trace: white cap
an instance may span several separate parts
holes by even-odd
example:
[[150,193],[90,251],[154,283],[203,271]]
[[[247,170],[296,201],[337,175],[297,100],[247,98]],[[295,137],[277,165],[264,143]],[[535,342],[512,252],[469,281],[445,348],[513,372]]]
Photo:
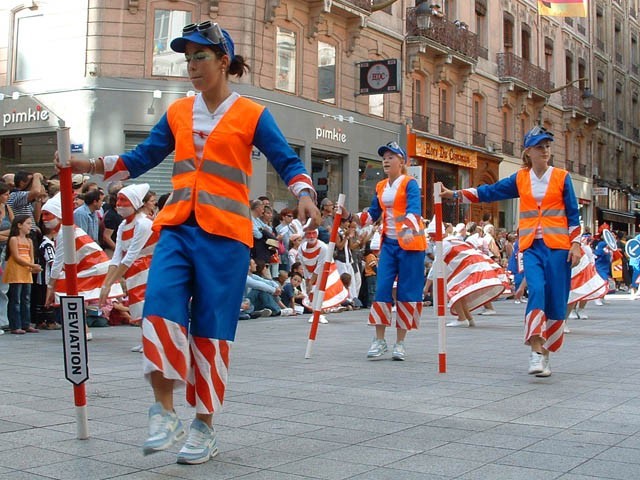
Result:
[[137,184],[129,185],[121,189],[118,193],[124,195],[132,204],[135,210],[137,210],[141,208],[143,204],[143,200],[150,188],[150,186],[147,182],[142,184]]
[[52,214],[56,217],[62,219],[61,201],[61,197],[60,193],[57,193],[44,204],[42,208],[43,211],[46,211]]
[[[435,214],[426,229],[426,233],[430,234],[434,234],[436,230],[436,219]],[[446,228],[443,222],[442,227],[442,232],[444,236]]]
[[466,229],[466,225],[464,223],[460,223],[456,225],[454,229],[455,232],[458,233],[462,232],[463,229]]

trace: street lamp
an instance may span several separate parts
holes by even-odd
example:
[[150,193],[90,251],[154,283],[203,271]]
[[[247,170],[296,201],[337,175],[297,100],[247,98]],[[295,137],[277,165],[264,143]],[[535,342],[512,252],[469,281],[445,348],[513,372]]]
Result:
[[431,6],[426,3],[432,0],[421,0],[421,2],[416,6],[415,10],[416,20],[417,26],[420,32],[428,29],[431,25],[431,21],[432,11]]

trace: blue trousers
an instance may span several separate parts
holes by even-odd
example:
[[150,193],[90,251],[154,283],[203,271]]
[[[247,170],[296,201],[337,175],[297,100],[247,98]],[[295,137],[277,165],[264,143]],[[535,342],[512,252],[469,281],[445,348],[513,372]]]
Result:
[[425,251],[410,251],[402,249],[397,241],[389,238],[383,238],[378,265],[375,301],[389,303],[393,301],[392,296],[393,284],[397,276],[397,289],[396,294],[398,302],[422,302],[422,294],[424,286],[424,267]]
[[32,284],[27,283],[14,283],[9,284],[8,297],[8,306],[7,311],[10,330],[25,329],[30,326],[31,318],[31,301],[30,297]]
[[163,227],[153,257],[148,278],[143,317],[158,316],[175,322],[186,328],[193,336],[234,341],[239,311],[243,297],[249,263],[249,247],[238,241],[230,238],[209,234],[198,226],[182,225],[175,227]]
[[556,249],[551,249],[545,245],[542,239],[535,239],[532,245],[523,252],[524,274],[527,282],[528,294],[528,300],[526,310],[527,315],[534,310],[542,310],[548,320],[564,320],[566,316],[566,310],[571,284],[571,263],[567,262],[568,250]]

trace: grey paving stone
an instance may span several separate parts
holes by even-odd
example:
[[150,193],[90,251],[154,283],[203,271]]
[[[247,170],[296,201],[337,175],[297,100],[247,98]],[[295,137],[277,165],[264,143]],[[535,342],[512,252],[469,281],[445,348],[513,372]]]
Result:
[[513,450],[483,446],[452,442],[429,450],[429,454],[432,455],[482,462],[492,462],[500,458],[504,457],[513,453]]
[[429,480],[443,480],[447,478],[442,476],[428,474],[421,472],[412,472],[404,470],[399,470],[381,467],[379,467],[362,474],[351,477],[348,480]]
[[517,450],[524,448],[537,442],[536,438],[511,435],[504,435],[488,432],[482,432],[459,439],[458,442],[468,444],[494,447]]
[[585,462],[584,458],[546,453],[543,455],[537,452],[525,451],[518,451],[498,459],[494,463],[529,468],[534,468],[537,470],[547,470],[566,473]]
[[84,480],[89,479],[96,480],[100,480],[134,472],[136,469],[104,462],[100,462],[87,458],[75,458],[75,459],[28,469],[27,472],[52,478],[62,480]]
[[548,480],[555,479],[559,476],[558,472],[540,470],[529,468],[524,468],[505,465],[492,464],[483,466],[471,472],[466,473],[457,478],[460,480],[486,480],[490,479],[509,480],[529,480],[533,479],[540,480]]
[[573,429],[563,431],[553,436],[552,439],[560,441],[563,441],[567,440],[582,443],[591,443],[605,445],[616,445],[629,437],[627,435],[616,433],[611,433],[596,431],[582,430],[578,430],[574,427]]
[[170,465],[153,469],[151,471],[173,479],[208,480],[214,479],[221,480],[240,478],[245,475],[258,471],[258,469],[240,465],[224,462],[219,459],[220,455],[204,464],[198,465],[180,465],[175,463]]
[[627,480],[640,478],[640,464],[634,463],[626,463],[603,460],[591,459],[572,470],[572,473],[595,476],[598,477],[618,479],[623,480]]
[[640,464],[640,451],[634,448],[624,448],[616,446],[609,448],[595,456],[595,460],[607,460],[611,461],[629,463]]
[[602,445],[593,443],[581,442],[577,442],[565,440],[547,439],[543,439],[536,443],[527,447],[526,451],[549,454],[554,454],[584,458],[592,458],[609,448],[607,445]]
[[316,478],[326,480],[341,480],[350,478],[358,474],[369,472],[373,468],[369,465],[359,464],[335,461],[330,459],[313,457],[281,465],[271,469],[275,471],[299,475],[312,475],[312,478]]
[[450,458],[433,455],[429,453],[422,454],[418,454],[406,459],[387,465],[387,467],[396,469],[433,475],[437,475],[449,478],[453,477],[457,477],[480,467],[487,462],[479,461],[462,460],[457,458]]
[[384,466],[400,460],[406,458],[413,456],[413,453],[399,450],[393,450],[385,448],[381,448],[359,445],[353,445],[338,449],[334,449],[325,453],[321,453],[317,456],[321,458],[326,458],[338,461],[362,464],[376,466]]

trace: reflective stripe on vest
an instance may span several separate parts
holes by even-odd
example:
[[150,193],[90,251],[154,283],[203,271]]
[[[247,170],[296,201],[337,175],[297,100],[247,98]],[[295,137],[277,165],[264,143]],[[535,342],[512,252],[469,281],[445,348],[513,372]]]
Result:
[[209,233],[235,239],[249,246],[253,246],[252,224],[249,206],[249,191],[248,182],[252,172],[251,152],[256,128],[264,107],[242,97],[236,100],[207,138],[201,160],[197,159],[193,138],[193,109],[195,97],[187,97],[174,102],[167,112],[167,119],[174,136],[176,146],[172,180],[173,192],[154,222],[154,229],[158,230],[165,226],[183,224],[194,211],[198,225]]
[[532,245],[538,225],[541,226],[544,244],[553,249],[570,249],[570,242],[568,232],[568,224],[563,197],[564,185],[567,172],[561,169],[553,168],[550,176],[548,188],[540,207],[533,196],[529,169],[523,169],[518,172],[516,179],[517,186],[520,198],[519,232],[520,251],[523,251]]
[[[394,221],[396,233],[398,237],[400,247],[405,250],[418,251],[426,249],[426,239],[424,235],[424,225],[420,216],[418,216],[419,229],[417,231],[413,229],[413,225],[409,222],[405,223],[406,218],[407,200],[406,190],[408,183],[414,178],[405,174],[398,187],[392,208],[392,213]],[[376,191],[379,203],[383,211],[382,215],[385,216],[387,207],[382,203],[382,193],[390,180],[386,179],[379,182],[376,187]],[[413,234],[413,239],[409,242],[401,241],[407,231],[402,227],[407,224]],[[383,236],[387,227],[386,222],[383,221]]]

